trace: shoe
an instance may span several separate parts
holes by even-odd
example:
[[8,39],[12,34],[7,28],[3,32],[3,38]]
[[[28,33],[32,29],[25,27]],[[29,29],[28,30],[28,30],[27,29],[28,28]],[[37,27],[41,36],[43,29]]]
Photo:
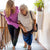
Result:
[[31,50],[31,46],[29,44],[28,49],[29,50]]
[[28,48],[28,50],[31,50],[31,48]]

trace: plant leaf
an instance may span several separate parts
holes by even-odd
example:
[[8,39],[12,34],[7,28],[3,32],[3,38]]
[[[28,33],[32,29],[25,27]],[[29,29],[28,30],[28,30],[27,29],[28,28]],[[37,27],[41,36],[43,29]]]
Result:
[[41,0],[37,0],[39,1],[35,1],[37,2],[33,4],[38,8],[40,6],[41,9],[43,7],[44,9],[44,2]]

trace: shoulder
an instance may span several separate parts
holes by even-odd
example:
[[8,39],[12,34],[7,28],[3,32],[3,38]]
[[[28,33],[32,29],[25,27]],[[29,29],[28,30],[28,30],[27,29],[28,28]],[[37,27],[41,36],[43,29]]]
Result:
[[19,10],[17,5],[16,8],[16,12],[19,13]]
[[28,11],[31,12],[33,15],[34,13],[34,11]]
[[20,20],[24,18],[23,17],[21,13],[19,11],[18,16],[19,21]]
[[21,22],[22,16],[20,12],[18,14],[18,20],[20,20]]
[[18,6],[15,6],[17,10],[18,10]]
[[34,11],[30,11],[33,16],[35,15]]
[[35,15],[34,11],[30,11],[32,15],[33,19],[36,19],[36,13]]

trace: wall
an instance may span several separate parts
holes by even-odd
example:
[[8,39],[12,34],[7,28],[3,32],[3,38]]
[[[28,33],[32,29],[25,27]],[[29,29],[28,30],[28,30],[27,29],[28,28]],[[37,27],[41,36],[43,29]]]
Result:
[[[33,3],[37,1],[35,0],[13,0],[15,4],[15,6],[21,7],[19,6],[22,4],[26,4],[28,6],[29,10],[37,11],[36,10],[36,8]],[[0,0],[0,11],[3,11],[5,9],[6,5],[6,4],[8,0]]]
[[50,0],[44,0],[45,5],[44,10],[44,19],[43,26],[43,30],[39,30],[39,41],[46,49],[50,50]]

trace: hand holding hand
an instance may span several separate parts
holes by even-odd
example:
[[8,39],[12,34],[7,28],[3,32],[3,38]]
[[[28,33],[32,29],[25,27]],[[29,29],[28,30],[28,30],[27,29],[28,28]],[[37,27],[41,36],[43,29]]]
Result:
[[22,22],[18,21],[18,25],[19,24]]
[[27,30],[24,28],[23,29],[23,30],[26,34]]
[[22,30],[23,26],[20,24],[19,25],[19,26]]

